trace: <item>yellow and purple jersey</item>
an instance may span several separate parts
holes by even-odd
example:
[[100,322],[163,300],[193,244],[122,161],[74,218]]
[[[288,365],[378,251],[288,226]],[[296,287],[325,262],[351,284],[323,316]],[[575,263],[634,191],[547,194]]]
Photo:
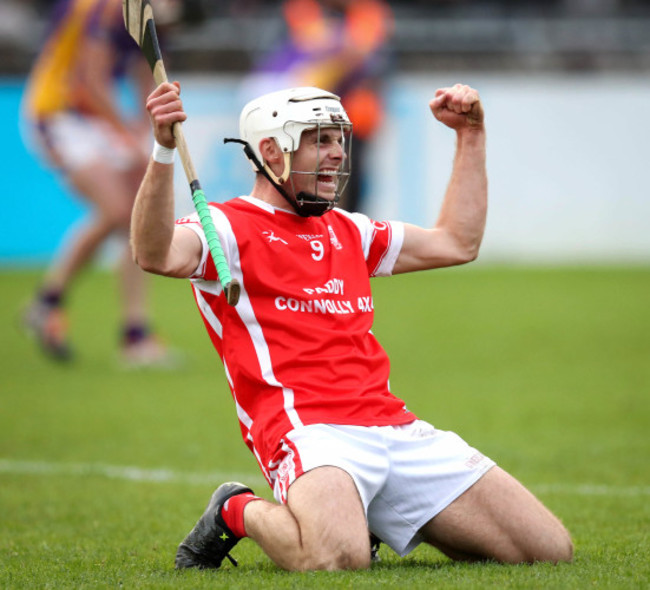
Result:
[[29,77],[25,105],[26,115],[35,120],[41,120],[56,113],[68,110],[83,112],[94,112],[92,100],[86,91],[82,72],[79,66],[87,40],[100,39],[110,44],[115,60],[113,75],[117,77],[123,72],[125,64],[131,56],[138,53],[138,47],[125,30],[122,20],[121,0],[60,0],[54,7],[46,41]]

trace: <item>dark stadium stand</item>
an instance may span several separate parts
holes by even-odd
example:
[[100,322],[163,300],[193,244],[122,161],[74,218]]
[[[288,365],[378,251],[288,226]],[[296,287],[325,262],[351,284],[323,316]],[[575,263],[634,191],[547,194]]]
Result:
[[[395,30],[390,47],[397,71],[410,71],[465,67],[498,70],[592,70],[607,69],[650,70],[650,1],[646,0],[398,0],[389,1],[395,15]],[[184,22],[178,26],[168,48],[175,70],[186,71],[246,72],[255,58],[264,52],[283,32],[278,0],[236,0],[215,2],[207,0],[183,0]],[[38,48],[45,14],[53,2],[46,0],[3,0],[0,10],[0,74],[24,74]]]

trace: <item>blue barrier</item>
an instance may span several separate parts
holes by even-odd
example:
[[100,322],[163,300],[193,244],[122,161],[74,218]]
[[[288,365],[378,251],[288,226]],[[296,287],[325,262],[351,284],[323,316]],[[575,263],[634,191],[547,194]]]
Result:
[[20,104],[24,87],[24,80],[1,80],[0,85],[0,112],[5,113],[10,124],[5,125],[4,137],[0,145],[0,159],[3,163],[3,191],[2,208],[3,230],[0,234],[0,265],[11,265],[40,264],[49,258],[58,245],[67,228],[83,217],[86,210],[82,203],[69,193],[54,173],[43,166],[29,151],[23,140],[21,132]]
[[[465,73],[438,73],[434,75],[406,75],[393,78],[387,86],[387,119],[369,152],[368,197],[363,210],[377,219],[399,219],[427,227],[435,222],[451,169],[455,140],[453,132],[433,120],[427,105],[436,88],[462,79],[480,90],[486,107],[488,134],[488,173],[490,181],[490,211],[480,260],[540,262],[617,261],[650,261],[650,201],[646,195],[645,163],[650,123],[642,116],[650,89],[647,78],[615,73],[587,76]],[[0,80],[0,107],[9,115],[0,153],[4,173],[3,230],[0,234],[0,266],[42,264],[50,258],[69,227],[82,218],[87,209],[27,151],[19,131],[19,112],[24,80]],[[250,191],[252,173],[238,145],[223,145],[223,138],[237,136],[239,110],[246,100],[241,79],[234,76],[182,76],[184,103],[189,116],[184,126],[193,159],[208,201],[223,201]],[[178,165],[175,183],[177,216],[185,215],[193,210],[182,168]]]

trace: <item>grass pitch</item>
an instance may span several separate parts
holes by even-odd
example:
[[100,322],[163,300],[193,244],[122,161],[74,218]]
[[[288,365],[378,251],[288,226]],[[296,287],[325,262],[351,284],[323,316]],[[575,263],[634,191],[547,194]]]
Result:
[[650,584],[650,434],[650,268],[593,268],[527,269],[479,266],[375,280],[376,333],[393,359],[391,387],[416,413],[441,428],[455,430],[526,484],[563,520],[574,536],[576,552],[574,564],[521,566],[455,564],[429,547],[421,547],[402,560],[382,546],[380,562],[367,572],[289,574],[276,569],[251,540],[244,540],[234,549],[240,568],[225,563],[220,571],[173,571],[174,549],[200,515],[214,487],[226,479],[242,479],[267,497],[271,497],[242,441],[220,363],[205,334],[186,282],[152,277],[152,310],[159,333],[185,356],[182,369],[132,372],[122,369],[117,361],[117,287],[111,274],[93,271],[81,279],[70,297],[71,324],[77,359],[70,367],[49,363],[17,328],[17,314],[38,281],[37,272],[0,272],[2,334],[0,338],[0,588],[425,588],[647,588]]

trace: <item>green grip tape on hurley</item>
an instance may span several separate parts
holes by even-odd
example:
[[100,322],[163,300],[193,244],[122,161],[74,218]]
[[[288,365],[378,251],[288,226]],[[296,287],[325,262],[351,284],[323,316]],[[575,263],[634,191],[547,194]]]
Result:
[[231,274],[217,233],[213,223],[205,195],[203,191],[195,180],[191,185],[193,202],[203,228],[208,245],[211,254],[222,286],[225,290],[232,281]]

